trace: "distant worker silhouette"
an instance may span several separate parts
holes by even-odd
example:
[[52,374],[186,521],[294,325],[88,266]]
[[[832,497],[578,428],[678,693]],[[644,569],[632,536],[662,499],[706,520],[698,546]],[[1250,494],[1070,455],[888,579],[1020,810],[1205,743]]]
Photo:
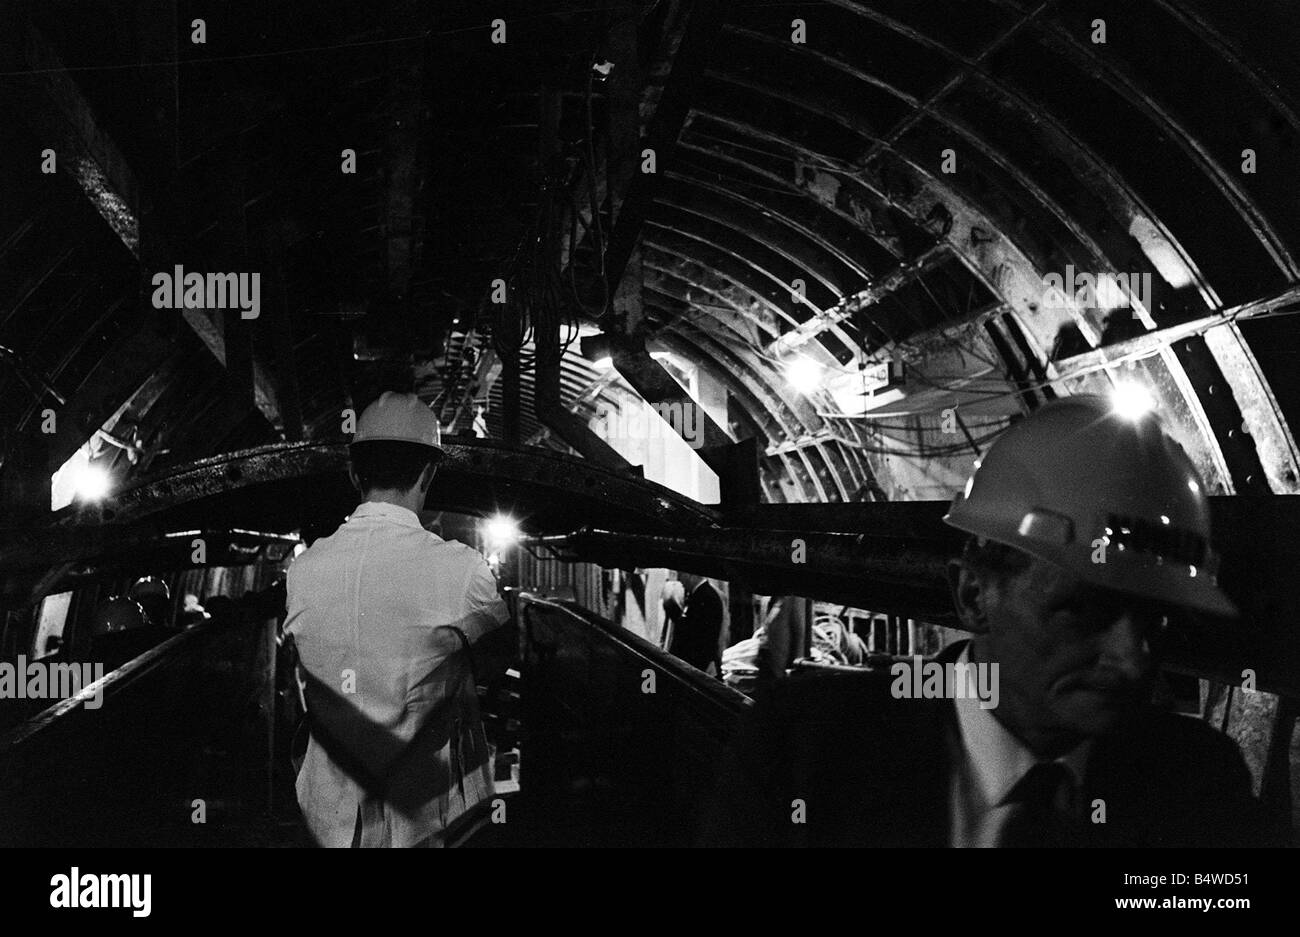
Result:
[[159,628],[169,628],[172,623],[172,607],[169,588],[164,581],[154,576],[145,576],[137,580],[132,586],[129,592],[129,597],[138,602],[144,611],[150,625]]
[[721,654],[719,645],[723,620],[722,601],[717,591],[704,577],[690,573],[681,573],[680,578],[684,600],[680,602],[674,593],[664,600],[664,609],[672,627],[667,649],[670,653],[706,673],[711,663],[715,668],[714,674],[721,679]]

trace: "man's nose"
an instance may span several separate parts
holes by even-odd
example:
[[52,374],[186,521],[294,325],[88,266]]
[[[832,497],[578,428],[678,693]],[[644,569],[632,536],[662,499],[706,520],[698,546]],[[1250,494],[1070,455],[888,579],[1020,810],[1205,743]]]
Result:
[[1149,665],[1150,651],[1146,636],[1148,630],[1141,617],[1126,609],[1117,617],[1103,634],[1102,643],[1101,663],[1135,681],[1143,677]]

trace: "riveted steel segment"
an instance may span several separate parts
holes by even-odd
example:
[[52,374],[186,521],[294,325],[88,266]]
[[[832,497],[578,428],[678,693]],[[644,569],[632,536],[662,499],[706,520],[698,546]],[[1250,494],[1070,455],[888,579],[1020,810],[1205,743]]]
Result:
[[71,173],[87,199],[131,254],[139,257],[140,186],[117,145],[99,125],[92,110],[56,51],[36,27],[25,21],[22,5],[7,3],[8,10],[0,14],[0,69],[23,73],[0,78],[0,99],[9,104],[8,112],[19,114],[32,128],[37,138],[48,142],[70,166]]
[[[695,278],[692,265],[703,271],[698,265],[680,264],[664,266],[643,258],[643,289],[660,295],[693,310],[700,317],[706,317],[726,328],[740,340],[753,341],[761,331],[773,336],[780,333],[774,318],[766,313],[765,308],[757,304],[747,304],[732,295],[725,284],[709,286],[705,277]],[[671,321],[681,318],[675,314]],[[703,302],[706,298],[714,302]]]
[[1256,359],[1235,321],[1210,329],[1202,334],[1208,350],[1218,363],[1225,381],[1230,387],[1243,417],[1242,434],[1252,440],[1272,491],[1279,494],[1300,494],[1300,450]]
[[[975,133],[954,122],[949,126],[964,137],[980,156],[1003,173],[1016,184],[1079,244],[1095,264],[1099,264],[1103,254],[1088,232],[1078,224],[1071,214],[1031,179],[1017,170],[1014,164]],[[823,105],[817,98],[776,89],[760,83],[719,71],[709,73],[720,80],[762,96],[769,97],[799,111],[806,111],[834,124],[872,144],[880,144],[881,138],[871,133],[863,126],[836,110]],[[905,147],[901,141],[889,145],[884,152],[907,164],[912,171],[934,176],[924,165],[938,149],[910,144]]]
[[781,426],[786,435],[793,437],[805,432],[809,426],[820,426],[822,422],[814,407],[802,395],[785,395],[780,393],[781,381],[769,363],[759,358],[755,350],[721,341],[716,333],[711,333],[696,326],[688,328],[684,324],[681,330],[698,347],[721,365],[719,377],[740,382],[751,397],[762,401],[764,408]]
[[[1072,170],[1077,178],[1095,195],[1102,197],[1115,217],[1127,231],[1137,227],[1157,233],[1160,239],[1172,248],[1193,277],[1207,306],[1214,308],[1219,304],[1213,292],[1204,281],[1194,261],[1160,219],[1118,173],[1052,113],[985,68],[983,64],[880,12],[843,0],[831,0],[835,5],[908,39],[927,51],[938,53],[979,80],[970,83],[975,90],[992,95],[1002,107],[1020,112],[1023,132],[1041,135],[1044,143]],[[1093,223],[1090,229],[1095,236],[1104,238],[1109,225]],[[929,115],[937,121],[944,121],[943,113],[936,109]],[[863,80],[876,80],[865,75]],[[1081,206],[1074,204],[1076,213]]]
[[840,263],[838,257],[826,250],[820,238],[786,224],[768,208],[735,201],[726,193],[717,193],[712,188],[700,187],[703,191],[691,192],[680,176],[669,174],[666,181],[671,183],[659,201],[660,205],[724,226],[759,242],[797,267],[807,270],[807,278],[816,280],[835,297],[842,298],[858,288],[866,280],[854,265]]
[[619,204],[617,216],[607,244],[605,267],[609,294],[614,294],[627,266],[656,196],[662,174],[670,166],[674,149],[689,116],[692,99],[712,50],[713,44],[729,10],[729,5],[721,0],[701,0],[692,5],[684,34],[675,54],[661,94],[646,129],[642,147],[655,150],[658,171],[653,174],[638,172],[633,177]]
[[747,411],[750,417],[765,434],[785,435],[788,431],[781,417],[780,400],[765,387],[757,386],[727,367],[728,361],[726,350],[708,342],[707,332],[694,330],[687,334],[679,327],[671,331],[666,329],[656,334],[655,341],[659,346],[689,356],[697,355],[706,360],[716,360],[720,366],[715,374],[734,396],[735,401]]
[[[669,404],[697,409],[702,417],[703,447],[708,448],[729,446],[734,441],[703,409],[660,363],[651,357],[644,344],[615,333],[612,337],[614,367],[643,399],[652,405]],[[686,432],[685,421],[673,428],[681,434]],[[662,417],[668,410],[661,407],[658,411]]]
[[1236,175],[1224,168],[1210,153],[1206,145],[1194,137],[1150,94],[1109,57],[1097,54],[1059,25],[1040,22],[1039,27],[1048,37],[1053,49],[1062,52],[1087,74],[1096,76],[1158,127],[1207,177],[1289,279],[1300,278],[1300,268],[1280,235]]
[[1207,18],[1177,0],[1153,0],[1156,4],[1195,33],[1246,78],[1258,94],[1265,99],[1296,128],[1300,128],[1300,116],[1288,100],[1280,93],[1277,80],[1262,74],[1243,52],[1227,37],[1214,28]]
[[886,296],[946,262],[952,257],[951,246],[945,241],[932,247],[919,256],[903,264],[867,287],[845,298],[835,306],[825,310],[779,338],[767,349],[769,354],[780,355],[800,347],[836,324],[850,318],[858,311],[878,302]]
[[[680,171],[684,174],[698,162],[706,170],[715,163],[712,174],[731,188],[747,193],[753,198],[773,200],[773,194],[786,202],[792,199],[807,200],[809,192],[798,184],[793,174],[781,174],[755,163],[753,154],[745,153],[733,143],[706,132],[705,121],[697,121],[679,147],[692,156],[690,164],[683,164]],[[803,213],[814,210],[826,212],[841,231],[836,232],[823,221],[812,223],[853,247],[853,252],[858,262],[863,264],[870,255],[879,264],[893,265],[898,260],[898,250],[873,230],[862,226],[861,219],[835,203],[813,200]],[[738,121],[702,109],[697,115],[739,133],[759,132],[761,139],[764,132],[742,126]],[[789,155],[770,154],[769,159],[797,162],[800,155],[811,159],[811,151],[795,146]],[[765,141],[780,146],[787,145],[777,137]],[[879,193],[873,193],[873,201],[886,201]],[[788,211],[786,217],[795,217],[794,211]],[[860,239],[866,239],[870,246],[863,244]]]
[[[202,529],[168,531],[151,524],[104,524],[81,523],[64,526],[15,528],[0,530],[4,545],[0,550],[0,570],[6,571],[44,568],[66,563],[106,566],[146,563],[168,569],[197,565],[236,565],[265,559],[268,547],[280,560],[299,540],[293,535],[244,530]],[[207,557],[204,564],[188,562],[195,538],[203,540]]]
[[[565,454],[533,447],[513,447],[484,440],[462,440],[445,444],[446,456],[425,507],[484,515],[509,506],[533,510],[531,519],[524,518],[525,528],[551,525],[569,515],[571,524],[586,512],[608,516],[620,527],[670,528],[676,525],[692,528],[713,523],[717,512],[660,485],[613,471]],[[292,483],[326,494],[345,505],[337,520],[357,501],[354,493],[348,505],[346,485],[347,445],[340,443],[283,443],[225,454],[187,465],[143,481],[123,491],[104,505],[115,521],[139,521],[185,505],[198,512],[227,510],[242,491],[252,497],[262,488],[275,493],[277,484]],[[279,529],[296,529],[300,523],[287,506],[267,505],[267,509],[282,508]]]
[[657,234],[647,233],[644,243],[645,247],[677,261],[709,271],[712,276],[736,290],[753,297],[754,302],[766,311],[762,319],[774,329],[779,329],[778,321],[783,321],[792,327],[797,324],[786,309],[769,297],[770,288],[758,281],[753,271],[735,262],[733,258],[723,252],[704,245],[697,247],[686,238],[676,236],[666,230]]
[[[48,140],[68,164],[81,192],[130,253],[143,264],[152,262],[151,253],[141,248],[141,218],[148,222],[148,206],[142,197],[139,179],[111,136],[101,127],[93,108],[63,64],[55,48],[36,27],[25,21],[22,6],[11,4],[0,11],[0,69],[23,70],[26,74],[0,79],[0,101],[30,125],[38,138]],[[209,310],[185,309],[181,315],[219,361],[225,364],[224,342]],[[260,367],[255,367],[255,402],[274,426],[280,419],[273,383]]]
[[[943,575],[947,555],[942,543],[796,529],[782,531],[739,528],[718,528],[687,537],[664,535],[631,535],[601,530],[582,530],[567,536],[549,537],[541,540],[568,558],[592,562],[612,568],[632,566],[659,566],[742,582],[757,593],[768,595],[797,595],[882,611],[892,610],[939,623],[956,625]],[[797,541],[801,541],[807,562],[793,562]]]
[[822,211],[803,196],[783,196],[768,189],[761,189],[741,180],[692,169],[688,163],[667,176],[695,188],[704,190],[761,214],[770,215],[778,222],[804,238],[811,241],[862,280],[869,281],[873,275],[871,269],[863,263],[859,248],[846,246],[842,241],[856,240],[867,241],[860,229],[840,227],[835,216]]

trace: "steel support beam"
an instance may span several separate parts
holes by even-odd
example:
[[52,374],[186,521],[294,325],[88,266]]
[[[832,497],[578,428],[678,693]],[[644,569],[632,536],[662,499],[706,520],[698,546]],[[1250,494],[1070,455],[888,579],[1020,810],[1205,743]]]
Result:
[[[689,536],[624,533],[588,528],[570,534],[525,540],[531,548],[549,551],[562,560],[593,562],[609,568],[662,566],[733,581],[762,594],[792,594],[957,627],[946,582],[946,562],[960,552],[963,535],[942,523],[946,501],[836,504],[763,504],[727,519],[728,526],[693,531]],[[1290,586],[1291,573],[1300,563],[1300,495],[1257,498],[1211,497],[1215,539],[1225,557],[1219,581],[1242,609],[1243,619],[1230,625],[1201,618],[1178,618],[1168,637],[1164,666],[1203,677],[1239,683],[1243,668],[1256,672],[1258,689],[1300,697],[1300,639],[1291,625],[1300,613],[1300,596]],[[796,541],[802,542],[803,552],[794,552]]]
[[1158,131],[1180,149],[1191,162],[1198,167],[1229,205],[1233,208],[1288,280],[1300,280],[1300,265],[1287,247],[1285,240],[1273,226],[1259,204],[1253,199],[1240,174],[1223,166],[1215,159],[1206,143],[1197,139],[1152,95],[1143,90],[1134,78],[1125,72],[1112,57],[1099,54],[1059,25],[1048,21],[1037,24],[1051,50],[1061,53],[1083,71],[1103,82],[1151,122]]
[[[701,457],[716,471],[721,451],[734,443],[730,436],[676,380],[660,363],[652,358],[646,348],[644,342],[616,333],[609,335],[614,368],[645,401],[655,407],[665,420],[672,407],[676,407],[680,414],[692,409],[699,414],[699,424],[702,429],[702,440],[697,440]],[[685,439],[686,417],[682,416],[681,423],[673,428]]]
[[60,55],[26,16],[24,4],[6,4],[0,15],[0,69],[20,72],[0,78],[0,98],[9,106],[5,109],[31,127],[37,139],[48,141],[58,156],[60,170],[70,172],[90,203],[131,253],[139,256],[141,191],[131,167],[108,134],[99,126],[88,103],[64,67]]
[[921,276],[949,261],[953,256],[950,245],[946,242],[939,242],[914,259],[900,264],[897,268],[859,292],[845,298],[833,307],[822,311],[793,330],[782,335],[768,347],[767,353],[774,356],[787,354],[803,346],[835,325],[846,320]]
[[[653,406],[658,416],[694,448],[695,453],[719,476],[721,500],[725,509],[759,499],[757,450],[744,441],[737,443],[673,377],[660,363],[652,358],[642,342],[617,333],[610,336],[613,366],[641,397]],[[701,439],[688,439],[687,427],[692,425],[701,428]],[[693,412],[697,416],[693,421],[687,415]],[[672,415],[677,414],[677,424],[673,423]]]
[[176,348],[152,330],[140,329],[121,338],[108,348],[69,402],[57,413],[56,430],[49,447],[49,471],[54,472],[95,433],[123,402],[129,400],[157,369],[174,354]]
[[[544,529],[558,517],[582,518],[593,514],[612,518],[631,529],[693,528],[716,523],[718,512],[660,485],[562,453],[531,447],[514,447],[491,441],[459,439],[444,446],[447,453],[425,507],[486,516],[514,504],[529,516],[520,515],[526,529]],[[298,527],[297,507],[283,502],[278,485],[305,484],[320,494],[321,511],[332,516],[334,494],[355,505],[355,495],[346,482],[347,444],[302,442],[277,444],[224,454],[159,473],[117,493],[104,502],[105,516],[122,523],[140,521],[188,506],[198,517],[221,518],[243,500],[249,513],[261,514],[263,529],[286,530]],[[72,517],[70,510],[58,517]]]
[[1057,381],[1065,381],[1131,361],[1148,357],[1179,342],[1204,336],[1212,330],[1241,320],[1278,314],[1286,308],[1300,303],[1300,285],[1294,285],[1270,295],[1195,320],[1145,332],[1133,338],[1118,342],[1054,362]]
[[[803,434],[806,426],[788,400],[781,398],[772,389],[773,384],[767,371],[744,349],[727,346],[717,341],[717,333],[694,325],[679,323],[672,332],[665,331],[656,336],[656,341],[669,348],[685,348],[689,358],[717,362],[717,376],[753,415],[766,414],[768,425],[775,425],[777,435],[792,438]],[[805,470],[802,476],[783,455],[781,459],[782,470],[799,491],[802,498],[812,500],[824,495],[802,458],[797,464]],[[754,416],[754,422],[766,430],[763,421]],[[815,412],[809,409],[810,419],[820,421]]]
[[710,272],[700,265],[687,263],[673,263],[672,259],[656,258],[643,261],[644,280],[643,289],[649,293],[655,293],[693,313],[689,316],[680,314],[670,307],[663,307],[666,317],[663,324],[669,325],[676,321],[699,321],[704,318],[726,329],[739,340],[758,346],[764,335],[775,336],[780,333],[775,321],[761,306],[736,297],[730,285],[719,281],[709,286]]
[[[1160,351],[1173,381],[1181,388],[1201,432],[1216,438],[1209,452],[1226,484],[1258,488],[1261,472],[1275,492],[1295,491],[1297,475],[1295,442],[1277,411],[1269,387],[1234,328],[1206,333],[1206,348],[1193,341],[1177,351]],[[960,53],[883,14],[847,0],[833,0],[853,14],[867,18],[979,74],[981,87],[993,90],[1000,106],[1010,106],[1024,115],[1024,126],[1044,135],[1044,142],[1108,203],[1121,228],[1147,230],[1147,236],[1171,246],[1209,309],[1220,307],[1219,295],[1168,229],[1124,180],[1052,115]],[[1209,153],[1118,68],[1102,60],[1063,30],[1052,26],[1056,41],[1068,45],[1077,63],[1092,75],[1105,68],[1100,78],[1165,131],[1212,180],[1283,269],[1294,272],[1294,262],[1254,201],[1210,158]],[[1295,111],[1278,94],[1274,81],[1265,80],[1203,19],[1163,0],[1159,4],[1228,60],[1277,111],[1296,124]],[[1212,421],[1188,371],[1207,372],[1217,369],[1230,386],[1250,433],[1237,433],[1236,413],[1225,412]],[[1177,298],[1158,288],[1152,304],[1168,303],[1177,306]],[[1243,448],[1253,439],[1262,468],[1253,472],[1254,456]],[[1152,311],[1138,310],[1144,324],[1153,328]]]
[[662,175],[671,165],[676,145],[689,112],[694,89],[704,73],[729,6],[724,0],[694,0],[669,73],[640,147],[654,151],[657,171],[653,173],[636,173],[619,203],[617,216],[606,247],[605,266],[608,295],[615,295],[655,198]]
[[[265,559],[262,550],[276,548],[276,561],[282,560],[299,541],[296,535],[214,527],[170,532],[150,524],[100,524],[84,523],[56,527],[8,528],[0,552],[0,570],[7,571],[41,569],[64,563],[110,566],[129,565],[152,560],[167,562],[172,569],[209,565],[235,565]],[[204,563],[193,562],[195,538],[204,541],[206,557]]]
[[842,262],[834,251],[829,251],[817,236],[789,227],[770,208],[739,203],[706,187],[696,191],[690,182],[675,174],[669,174],[663,185],[664,191],[657,202],[658,210],[666,217],[690,219],[711,229],[725,230],[742,242],[749,238],[802,271],[807,291],[815,284],[826,292],[831,306],[870,282],[871,277],[856,264]]
[[[20,5],[9,5],[0,15],[0,64],[28,73],[0,79],[0,95],[10,111],[30,126],[40,139],[50,140],[59,155],[60,165],[69,167],[82,192],[134,258],[148,264],[169,254],[156,242],[142,252],[141,218],[153,216],[134,171],[108,134],[98,125],[92,108],[66,70],[56,50],[24,15]],[[224,367],[226,358],[223,330],[214,312],[187,308],[179,313]],[[254,367],[254,399],[274,426],[279,420],[272,385],[260,368]],[[144,270],[146,284],[152,271]]]
[[1020,18],[991,42],[984,46],[976,56],[965,63],[939,87],[923,100],[916,102],[912,110],[881,138],[873,143],[862,159],[862,165],[866,166],[883,152],[889,150],[913,127],[929,114],[936,105],[964,83],[983,62],[1005,47],[1035,21],[1041,21],[1045,13],[1055,4],[1056,0],[1046,0],[1031,10],[1026,10]]
[[[626,459],[596,434],[585,421],[569,410],[562,399],[560,381],[560,347],[559,324],[557,319],[548,326],[542,325],[536,329],[538,351],[535,361],[534,405],[537,419],[586,458],[599,465],[616,471],[631,472],[633,468]],[[544,345],[552,351],[545,357],[540,350]],[[509,390],[508,385],[502,389]]]
[[[749,590],[768,595],[796,595],[881,611],[890,610],[942,624],[957,625],[944,578],[945,560],[960,547],[960,537],[925,541],[847,533],[822,532],[810,529],[772,530],[727,527],[701,531],[688,537],[621,533],[589,529],[567,535],[537,538],[533,543],[566,559],[597,563],[608,568],[659,566],[740,582]],[[793,562],[801,547],[807,562]]]
[[[828,255],[860,281],[869,282],[878,275],[873,264],[866,263],[868,257],[878,265],[880,248],[858,228],[839,224],[837,216],[827,213],[803,196],[787,195],[737,179],[720,171],[726,165],[709,159],[706,152],[690,146],[684,140],[679,146],[680,151],[690,155],[678,160],[678,169],[666,175],[693,196],[697,192],[707,193],[724,204],[747,210],[744,215],[747,222],[759,218],[773,230],[785,229],[784,236],[812,242],[819,253]],[[712,171],[697,167],[697,163],[716,163]],[[894,266],[892,254],[888,266]]]

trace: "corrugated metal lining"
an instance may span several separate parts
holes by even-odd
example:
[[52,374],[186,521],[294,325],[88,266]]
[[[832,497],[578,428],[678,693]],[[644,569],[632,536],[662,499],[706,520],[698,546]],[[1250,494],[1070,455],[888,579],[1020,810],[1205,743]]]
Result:
[[[1104,390],[1121,370],[1095,366],[1065,381],[1095,346],[1126,351],[1145,335],[1221,313],[1240,302],[1271,312],[1296,282],[1300,232],[1297,97],[1300,69],[1275,37],[1300,26],[1298,11],[1272,5],[1252,20],[1195,0],[1030,4],[1009,0],[831,1],[791,7],[756,3],[734,7],[698,87],[675,155],[667,163],[638,245],[644,309],[660,340],[675,343],[726,383],[747,424],[768,435],[767,497],[807,500],[909,495],[923,479],[906,477],[909,458],[962,475],[973,453],[935,449],[934,425],[944,400],[976,401],[942,389],[963,374],[946,374],[890,442],[874,424],[822,417],[828,401],[800,398],[787,388],[773,342],[799,328],[816,334],[805,349],[834,368],[902,348],[923,370],[936,334],[981,353],[996,345],[1001,372],[978,383],[986,411],[1023,412],[1059,390]],[[274,369],[294,371],[308,437],[336,435],[357,315],[376,336],[423,355],[447,318],[478,308],[482,288],[521,233],[534,174],[536,74],[525,67],[491,78],[500,67],[459,47],[453,58],[423,66],[463,82],[436,88],[438,124],[424,123],[420,145],[446,155],[411,210],[441,249],[414,266],[408,301],[388,296],[390,178],[383,165],[388,62],[380,48],[317,61],[261,62],[239,71],[197,67],[183,71],[179,94],[184,159],[169,187],[151,192],[190,236],[184,257],[278,256],[292,316],[288,354],[259,324],[257,353]],[[114,341],[145,323],[139,267],[67,177],[36,179],[29,159],[0,174],[0,340],[71,399]],[[1257,330],[1244,329],[1245,342],[1207,342],[1195,332],[1123,372],[1147,379],[1192,454],[1221,491],[1297,490],[1296,444],[1265,383],[1280,368],[1276,355],[1251,356]],[[198,457],[237,438],[256,443],[275,434],[260,416],[218,415],[234,400],[201,353],[145,413],[168,460]],[[1152,308],[1111,314],[1070,301],[1049,309],[1042,301],[1042,276],[1068,270],[1150,274]],[[150,165],[145,122],[131,116],[139,88],[86,92],[127,155]],[[385,34],[359,14],[350,23],[253,18],[249,34],[304,28],[318,40]],[[37,400],[12,367],[0,367],[0,416],[6,426],[33,425]],[[562,364],[563,399],[573,401],[601,375],[572,350]],[[220,205],[234,153],[246,240],[232,235]],[[54,36],[70,66],[96,62],[89,39],[62,27]],[[512,36],[512,63],[529,63],[528,43],[552,35],[543,16]],[[361,156],[362,172],[341,185],[335,154],[342,134]],[[521,385],[522,438],[537,437],[530,371]],[[489,432],[501,434],[500,382],[487,395]],[[477,123],[486,100],[503,101],[490,134]],[[185,429],[194,418],[217,423],[220,439]],[[436,369],[418,388],[431,400],[444,389]],[[36,152],[40,143],[16,126],[16,152]],[[1255,150],[1260,170],[1242,173],[1242,149]],[[448,22],[470,21],[472,11],[448,4]],[[1095,18],[1106,20],[1107,42],[1092,42]],[[995,310],[997,324],[961,326]],[[792,42],[793,18],[804,22],[803,42]],[[803,280],[806,302],[791,298],[794,280]]]
[[[1156,283],[1150,327],[1164,328],[1282,288],[1294,278],[1296,202],[1274,188],[1297,164],[1249,176],[1238,172],[1240,139],[1272,151],[1297,141],[1291,86],[1279,87],[1264,76],[1288,65],[1275,49],[1236,47],[1222,13],[1170,1],[1146,12],[1110,2],[1090,11],[1013,3],[843,3],[800,6],[805,42],[793,43],[790,8],[749,6],[733,12],[712,61],[642,242],[654,276],[645,294],[649,310],[665,324],[716,319],[721,333],[745,315],[781,333],[870,284],[959,227],[971,231],[968,241],[951,239],[953,261],[876,301],[840,335],[828,329],[818,339],[833,358],[846,363],[859,343],[871,351],[967,318],[994,300],[1007,301],[1020,321],[1004,346],[1008,371],[1053,377],[1048,355],[1065,333],[1005,292],[1017,264],[1022,283],[1065,270],[1148,273]],[[1156,362],[1152,386],[1164,396],[1177,433],[1205,453],[1199,460],[1224,490],[1259,487],[1258,456],[1237,430],[1240,412],[1201,401],[1214,394],[1216,361],[1198,337]],[[827,497],[818,445],[812,459],[791,460],[787,471],[804,496]],[[1108,346],[1133,335],[1095,309],[1074,309],[1092,340]],[[1005,232],[1020,252],[988,260],[994,231]],[[808,304],[791,303],[787,291],[796,274],[806,280]],[[1095,17],[1106,17],[1111,40],[1097,45],[1089,39]],[[1103,372],[1070,388],[1101,391],[1109,383]],[[758,377],[783,394],[778,371],[760,368]],[[826,430],[821,421],[804,419],[803,435]],[[1147,229],[1159,230],[1163,253],[1151,249]],[[957,171],[946,173],[941,161],[950,147]],[[728,378],[736,372],[714,358],[711,366]]]
[[[604,390],[607,382],[616,382],[627,392],[632,392],[625,382],[610,370],[597,367],[579,353],[575,342],[565,353],[561,361],[561,398],[566,407],[587,415],[593,415],[601,403],[614,408],[618,402]],[[522,442],[552,445],[567,449],[562,442],[551,438],[552,434],[538,422],[534,409],[534,376],[531,370],[523,368],[520,379],[520,437]],[[504,407],[502,382],[498,379],[487,396],[486,421],[490,435],[495,438],[503,438],[503,415]],[[534,346],[530,341],[522,348],[521,357],[525,362],[534,354]]]

